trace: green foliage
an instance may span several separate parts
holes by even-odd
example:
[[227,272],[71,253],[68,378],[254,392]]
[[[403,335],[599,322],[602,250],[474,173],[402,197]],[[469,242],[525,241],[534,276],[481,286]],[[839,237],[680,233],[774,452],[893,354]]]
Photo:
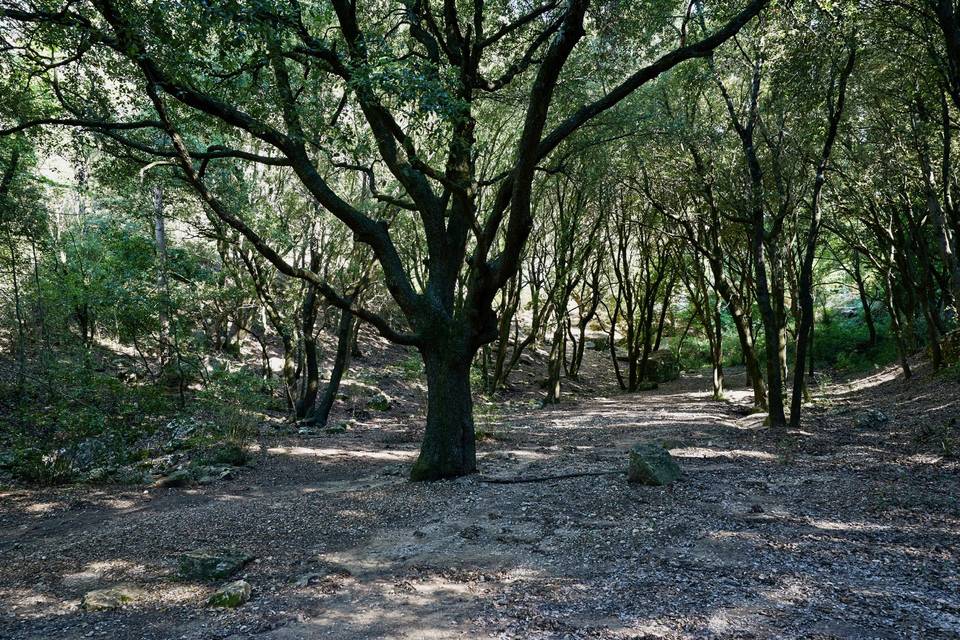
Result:
[[38,448],[29,446],[15,446],[8,450],[0,465],[15,478],[24,482],[41,485],[53,485],[64,484],[76,480],[76,475],[69,461],[55,452],[47,453]]
[[125,384],[109,374],[91,369],[80,361],[61,359],[41,378],[30,378],[26,385],[0,384],[0,405],[6,409],[7,417],[0,429],[0,446],[14,453],[8,469],[13,476],[25,481],[49,484],[71,481],[94,466],[126,464],[137,461],[141,454],[134,445],[139,438],[152,432],[173,403],[152,385]]
[[955,418],[951,418],[949,422],[939,423],[925,422],[914,437],[916,443],[932,450],[946,458],[954,459],[960,455],[960,426]]
[[[243,442],[235,440],[238,434],[235,430],[230,440],[221,445],[210,448],[202,457],[202,462],[206,464],[219,465],[242,466],[248,463],[251,458],[249,451],[243,446]],[[243,435],[249,435],[247,432]]]
[[826,316],[816,325],[813,348],[815,366],[832,368],[844,373],[853,373],[871,370],[877,367],[886,365],[896,360],[896,346],[889,334],[889,319],[885,316],[876,320],[878,335],[877,345],[868,346],[868,332],[861,312],[847,316],[834,315],[828,310]]
[[403,379],[410,381],[422,379],[424,372],[423,362],[421,356],[417,353],[412,353],[399,362],[399,366]]

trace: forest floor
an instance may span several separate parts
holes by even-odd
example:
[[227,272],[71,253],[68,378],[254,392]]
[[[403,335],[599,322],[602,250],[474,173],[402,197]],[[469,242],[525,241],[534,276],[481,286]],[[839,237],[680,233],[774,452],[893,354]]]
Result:
[[[0,638],[262,639],[363,638],[960,638],[960,462],[941,456],[949,421],[960,415],[957,385],[920,367],[916,379],[904,382],[893,368],[821,388],[801,430],[777,437],[750,410],[741,372],[732,372],[727,402],[711,401],[707,376],[693,373],[642,394],[617,393],[598,353],[565,403],[541,410],[533,384],[478,407],[480,474],[452,481],[416,485],[405,480],[422,432],[422,389],[412,382],[390,393],[397,399],[391,411],[359,422],[345,433],[308,437],[267,425],[255,445],[255,463],[232,479],[199,488],[94,488],[10,489],[0,492]],[[215,586],[175,579],[178,554],[210,547],[235,547],[257,557],[238,574],[253,586],[253,598],[236,610],[210,609],[204,602]],[[516,484],[490,484],[483,479],[625,469],[629,445],[650,439],[668,446],[683,470],[683,479],[667,488],[630,485],[622,474]],[[120,611],[85,612],[78,606],[85,591],[122,583],[138,586],[141,596]]]

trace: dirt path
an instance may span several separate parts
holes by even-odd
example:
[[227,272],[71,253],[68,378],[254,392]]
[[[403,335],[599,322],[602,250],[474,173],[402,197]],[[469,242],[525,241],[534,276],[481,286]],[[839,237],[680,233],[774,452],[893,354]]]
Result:
[[[960,636],[960,474],[957,466],[913,445],[918,420],[942,421],[960,412],[949,392],[921,381],[909,386],[881,374],[854,387],[833,386],[826,401],[812,411],[809,425],[782,443],[748,413],[742,392],[723,404],[708,400],[706,378],[693,376],[639,395],[608,395],[586,387],[577,401],[539,411],[522,393],[484,428],[494,436],[480,444],[483,475],[502,477],[623,468],[630,443],[652,439],[665,443],[682,464],[684,479],[668,489],[631,486],[623,476],[588,477],[529,484],[495,485],[476,477],[428,485],[407,483],[401,475],[415,455],[418,428],[402,421],[359,428],[345,434],[307,439],[280,435],[261,438],[256,465],[232,481],[197,489],[15,491],[0,495],[0,638],[257,638],[283,640],[318,638],[955,638]],[[203,606],[211,586],[174,580],[176,556],[184,551],[211,546],[236,546],[258,557],[241,574],[254,586],[254,598],[236,611],[214,611]],[[135,583],[145,590],[143,600],[118,612],[84,613],[77,608],[84,591],[117,583]],[[892,419],[882,426],[858,424],[866,404],[877,406]]]

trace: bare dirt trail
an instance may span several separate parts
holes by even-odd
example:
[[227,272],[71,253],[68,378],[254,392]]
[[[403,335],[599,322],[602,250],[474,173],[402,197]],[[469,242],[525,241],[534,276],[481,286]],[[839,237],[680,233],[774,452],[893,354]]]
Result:
[[[545,411],[532,406],[533,393],[518,395],[483,427],[493,437],[480,443],[482,476],[426,485],[407,483],[402,474],[415,455],[418,431],[409,417],[314,439],[272,434],[261,437],[256,465],[231,481],[195,489],[10,491],[0,496],[0,638],[257,638],[281,640],[320,638],[954,638],[960,636],[960,472],[956,461],[945,460],[914,445],[914,434],[923,421],[944,421],[960,412],[954,397],[933,378],[905,384],[882,372],[853,386],[832,386],[802,431],[783,439],[769,433],[747,409],[742,392],[721,404],[708,399],[706,378],[689,375],[656,391],[633,395],[609,394],[605,384],[583,385],[576,400]],[[213,587],[174,579],[177,554],[210,546],[236,546],[258,558],[239,573],[255,588],[252,601],[234,611],[210,610],[203,603]],[[655,439],[671,449],[685,471],[683,480],[669,488],[635,487],[616,475],[505,485],[483,483],[483,477],[515,477],[623,468],[630,443]],[[77,608],[84,591],[117,583],[136,583],[147,595],[119,612],[86,613]],[[880,425],[860,418],[868,407],[879,408],[891,420]]]

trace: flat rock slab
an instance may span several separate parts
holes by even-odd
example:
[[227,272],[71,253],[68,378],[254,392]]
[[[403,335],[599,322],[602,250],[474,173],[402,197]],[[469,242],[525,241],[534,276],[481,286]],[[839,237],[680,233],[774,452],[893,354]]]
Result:
[[87,611],[103,611],[119,609],[125,605],[136,601],[142,594],[140,590],[132,586],[126,585],[119,585],[113,587],[90,591],[85,594],[81,601],[81,607]]
[[216,551],[197,551],[185,553],[179,557],[179,575],[183,578],[205,580],[216,580],[228,578],[252,560],[253,557],[241,551],[225,549]]
[[642,443],[633,446],[630,451],[629,457],[628,478],[630,482],[655,486],[667,485],[679,479],[681,472],[679,467],[668,451],[661,444],[651,443]]

